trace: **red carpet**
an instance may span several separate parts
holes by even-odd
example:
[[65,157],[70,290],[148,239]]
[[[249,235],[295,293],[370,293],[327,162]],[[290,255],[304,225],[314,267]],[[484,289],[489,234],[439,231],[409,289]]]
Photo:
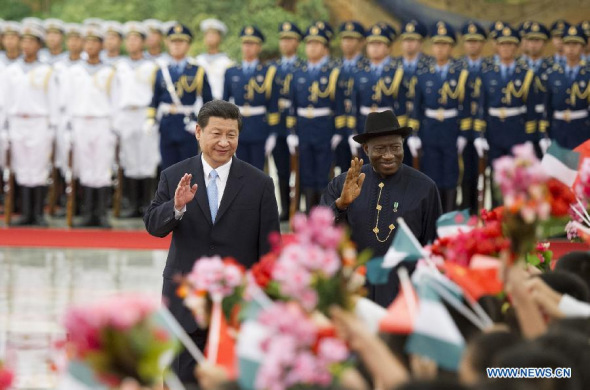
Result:
[[42,229],[38,228],[6,228],[0,230],[0,247],[30,247],[63,248],[104,249],[154,250],[161,249],[167,250],[169,247],[171,235],[163,239],[151,236],[145,231],[96,230]]

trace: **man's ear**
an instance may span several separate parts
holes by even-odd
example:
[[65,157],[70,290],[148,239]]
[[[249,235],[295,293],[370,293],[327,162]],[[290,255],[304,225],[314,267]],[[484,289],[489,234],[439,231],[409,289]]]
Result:
[[202,132],[203,130],[197,122],[195,132],[195,136],[198,142],[199,142],[202,135]]
[[364,152],[367,156],[369,155],[368,150],[368,145],[367,143],[363,143],[362,146],[362,148]]

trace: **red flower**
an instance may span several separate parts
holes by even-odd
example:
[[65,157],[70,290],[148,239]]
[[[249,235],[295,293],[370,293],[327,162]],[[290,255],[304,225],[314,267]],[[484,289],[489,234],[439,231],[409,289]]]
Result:
[[272,279],[272,275],[277,258],[276,254],[271,252],[261,258],[259,262],[253,265],[251,270],[254,278],[256,282],[262,289],[266,288]]
[[4,390],[9,388],[11,386],[14,377],[12,372],[2,368],[0,363],[0,390]]
[[571,189],[564,184],[559,181],[555,179],[551,179],[547,182],[547,186],[550,194],[551,212],[551,216],[562,217],[567,216],[570,208],[570,204],[576,203],[576,198],[574,194]]
[[237,267],[241,272],[241,273],[245,273],[246,268],[241,264],[234,259],[236,258],[230,257],[224,257],[222,260],[225,265],[233,265]]

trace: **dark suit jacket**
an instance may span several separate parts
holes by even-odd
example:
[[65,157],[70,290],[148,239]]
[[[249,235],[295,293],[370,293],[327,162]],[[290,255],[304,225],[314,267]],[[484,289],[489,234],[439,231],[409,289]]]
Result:
[[[163,296],[168,302],[170,310],[188,332],[192,334],[196,329],[196,324],[191,313],[184,307],[181,301],[175,294],[176,286],[172,280],[173,276],[190,272],[195,261],[200,257],[218,255],[222,257],[231,256],[246,267],[250,267],[271,249],[268,240],[269,233],[280,230],[277,206],[272,179],[256,168],[234,157],[215,223],[212,223],[205,182],[201,154],[180,162],[162,171],[156,195],[144,216],[144,221],[147,231],[152,235],[163,238],[172,232],[172,239],[164,272]],[[195,198],[186,205],[186,211],[181,220],[174,219],[174,194],[180,180],[185,173],[190,173],[198,186]]]

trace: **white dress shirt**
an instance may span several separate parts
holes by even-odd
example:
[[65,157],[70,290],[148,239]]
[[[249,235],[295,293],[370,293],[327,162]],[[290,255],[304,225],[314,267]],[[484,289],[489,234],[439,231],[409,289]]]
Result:
[[[226,163],[216,169],[215,169],[218,175],[216,179],[216,183],[218,191],[218,207],[219,207],[226,187],[229,174],[233,158]],[[210,174],[213,169],[206,161],[203,155],[200,156],[202,161],[205,181],[205,184],[208,188],[211,177]],[[176,219],[181,219],[186,211],[186,205],[180,210],[174,209]]]

